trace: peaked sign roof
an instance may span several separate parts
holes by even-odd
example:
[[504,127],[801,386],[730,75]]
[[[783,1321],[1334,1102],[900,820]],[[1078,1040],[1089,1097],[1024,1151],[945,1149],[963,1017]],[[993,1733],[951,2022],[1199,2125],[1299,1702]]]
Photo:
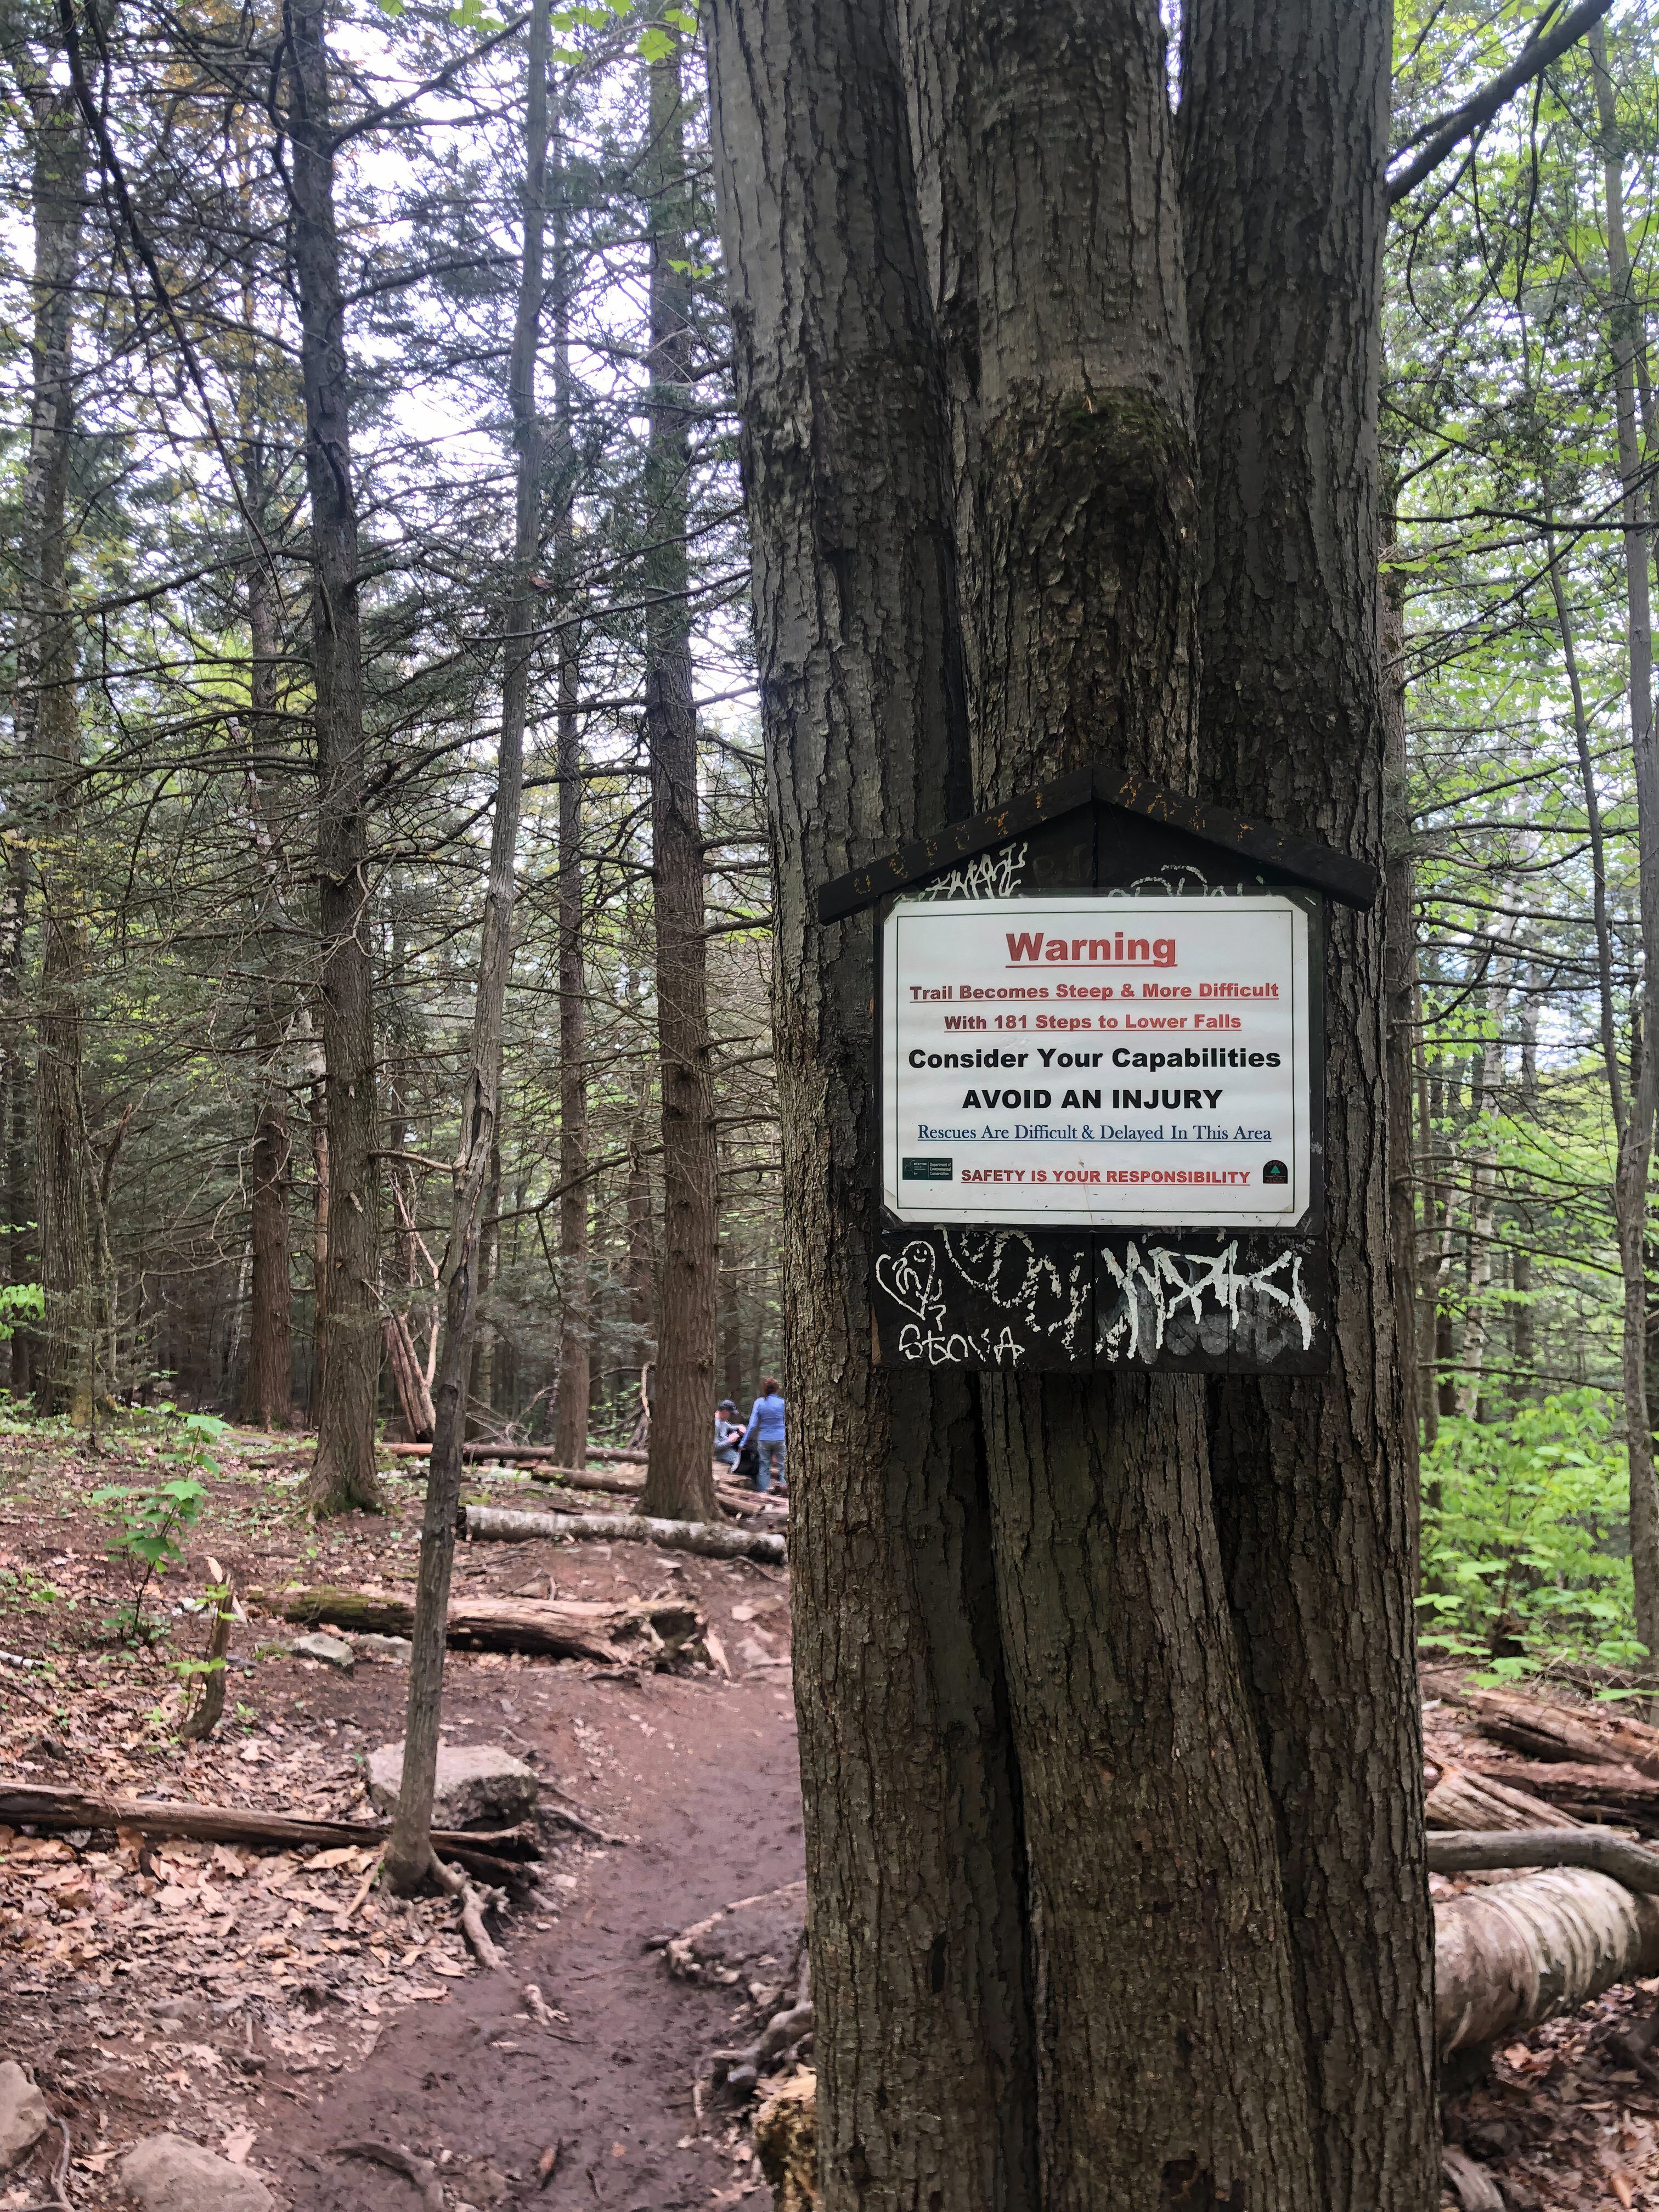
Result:
[[1094,804],[1109,805],[1183,832],[1242,860],[1269,867],[1358,910],[1370,908],[1381,888],[1381,878],[1373,867],[1294,830],[1173,793],[1144,780],[1098,766],[1076,772],[1017,796],[996,810],[949,825],[933,836],[913,842],[823,884],[818,894],[818,918],[823,924],[840,920],[970,857]]

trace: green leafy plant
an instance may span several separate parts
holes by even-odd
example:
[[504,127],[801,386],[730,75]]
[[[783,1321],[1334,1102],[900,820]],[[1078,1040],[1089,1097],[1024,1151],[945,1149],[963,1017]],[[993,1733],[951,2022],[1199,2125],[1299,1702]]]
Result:
[[1527,1674],[1553,1657],[1587,1658],[1613,1668],[1641,1664],[1646,1650],[1636,1639],[1628,1539],[1627,1467],[1624,1446],[1613,1434],[1613,1404],[1605,1394],[1585,1389],[1519,1407],[1500,1423],[1444,1417],[1436,1443],[1424,1456],[1422,1644],[1450,1656],[1480,1660],[1491,1680]]
[[125,1561],[134,1587],[131,1613],[124,1620],[118,1615],[107,1626],[131,1642],[151,1640],[143,1609],[150,1585],[183,1562],[183,1538],[195,1523],[207,1492],[199,1476],[219,1471],[210,1450],[230,1425],[215,1414],[181,1412],[170,1402],[157,1409],[167,1425],[167,1447],[161,1454],[162,1463],[182,1470],[163,1481],[150,1485],[105,1486],[94,1493],[91,1502],[105,1510],[114,1527],[106,1550],[110,1557]]
[[114,1525],[106,1549],[111,1558],[125,1563],[134,1587],[130,1617],[116,1616],[109,1626],[131,1641],[150,1640],[143,1609],[150,1584],[182,1562],[185,1554],[180,1539],[195,1522],[206,1490],[194,1477],[180,1476],[152,1486],[107,1486],[94,1493],[92,1502],[104,1509]]

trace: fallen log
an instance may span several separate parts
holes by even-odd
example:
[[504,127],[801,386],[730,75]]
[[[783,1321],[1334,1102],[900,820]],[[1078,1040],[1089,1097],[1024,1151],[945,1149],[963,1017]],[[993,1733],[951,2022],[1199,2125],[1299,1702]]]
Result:
[[1559,1705],[1498,1690],[1475,1690],[1468,1694],[1480,1734],[1536,1760],[1629,1765],[1651,1778],[1659,1779],[1659,1731],[1621,1715]]
[[[492,1650],[565,1658],[590,1659],[606,1665],[653,1665],[670,1659],[704,1634],[704,1620],[696,1607],[678,1599],[620,1603],[568,1600],[489,1599],[465,1597],[452,1600],[448,1607],[447,1641],[456,1648]],[[413,1599],[383,1590],[320,1588],[252,1594],[251,1601],[294,1623],[331,1626],[355,1632],[409,1636],[414,1620]]]
[[462,1526],[467,1537],[489,1540],[521,1541],[550,1538],[611,1539],[652,1543],[660,1547],[721,1559],[744,1558],[777,1565],[786,1564],[787,1550],[783,1535],[695,1522],[672,1521],[631,1514],[598,1514],[520,1511],[490,1506],[467,1505],[462,1509]]
[[[132,1828],[143,1834],[180,1837],[200,1841],[326,1847],[349,1844],[377,1848],[390,1834],[390,1823],[313,1818],[192,1802],[131,1799],[50,1785],[10,1784],[0,1787],[0,1822],[59,1830]],[[502,1831],[433,1831],[434,1848],[448,1857],[488,1861],[498,1874],[504,1861],[529,1861],[541,1857],[541,1843],[532,1824],[522,1824]]]
[[1443,1765],[1439,1778],[1425,1798],[1425,1820],[1430,1830],[1498,1832],[1580,1825],[1576,1817],[1538,1797],[1448,1763]]
[[1576,2009],[1614,1984],[1659,1972],[1659,1902],[1633,1893],[1607,1874],[1563,1867],[1437,1903],[1436,1907],[1435,2011],[1437,2041],[1442,2057],[1456,2050],[1482,2045]]
[[1500,1832],[1431,1832],[1426,1839],[1429,1871],[1445,1875],[1479,1870],[1587,1867],[1613,1877],[1631,1891],[1645,1895],[1659,1894],[1659,1855],[1607,1828],[1581,1826],[1565,1828],[1553,1826]]
[[1556,1807],[1564,1807],[1593,1821],[1634,1826],[1644,1834],[1659,1833],[1659,1781],[1638,1773],[1634,1768],[1583,1763],[1510,1760],[1481,1767],[1480,1778],[1519,1789]]

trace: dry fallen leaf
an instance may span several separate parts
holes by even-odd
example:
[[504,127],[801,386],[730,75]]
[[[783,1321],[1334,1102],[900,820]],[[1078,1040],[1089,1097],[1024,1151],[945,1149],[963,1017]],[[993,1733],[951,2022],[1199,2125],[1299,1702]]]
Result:
[[244,2126],[231,2130],[223,2137],[222,2146],[223,2154],[233,2165],[245,2165],[257,2136],[254,2128]]
[[1610,2187],[1626,2212],[1631,2212],[1634,2203],[1633,2191],[1628,2178],[1620,2171],[1614,2170],[1608,2177]]

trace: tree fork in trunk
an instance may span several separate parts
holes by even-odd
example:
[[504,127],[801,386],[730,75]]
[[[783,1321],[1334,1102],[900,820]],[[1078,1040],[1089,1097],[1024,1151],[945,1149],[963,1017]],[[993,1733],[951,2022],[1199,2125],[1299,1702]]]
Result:
[[485,1193],[496,1162],[504,1012],[512,962],[516,856],[522,793],[522,750],[537,617],[533,582],[541,524],[541,437],[536,407],[536,371],[543,286],[548,137],[548,60],[550,0],[533,0],[528,38],[521,270],[508,380],[516,456],[516,507],[495,796],[470,1057],[462,1102],[460,1151],[454,1164],[451,1224],[440,1274],[445,1319],[434,1401],[434,1426],[419,1550],[402,1778],[386,1865],[388,1883],[404,1895],[421,1887],[434,1870],[431,1820],[471,1342],[476,1316],[479,1246]]
[[325,1287],[327,1334],[318,1416],[318,1452],[303,1494],[317,1516],[384,1505],[374,1458],[381,1332],[378,1310],[379,1179],[376,1164],[376,1049],[372,999],[357,518],[350,444],[343,301],[334,203],[335,140],[323,0],[285,0],[285,131],[290,150],[294,270],[300,304],[300,356],[306,415],[306,468],[311,526],[313,715],[318,789],[321,1015],[330,1177]]
[[[1020,1776],[1037,2014],[1042,2203],[1048,2212],[1233,2200],[1267,2212],[1312,2212],[1304,2078],[1267,1791],[1238,1666],[1210,1507],[1202,1382],[1178,1376],[991,1376],[981,1381],[1005,1664]],[[1193,409],[1163,38],[1154,5],[1116,0],[1103,9],[969,10],[955,67],[965,76],[978,319],[974,599],[967,607],[975,805],[1103,758],[1178,788],[1191,787],[1195,566]],[[925,19],[935,46],[957,37],[951,9]]]
[[648,64],[651,157],[650,369],[647,506],[657,550],[649,566],[645,724],[649,756],[663,1158],[664,1249],[657,1280],[657,1359],[645,1511],[659,1517],[708,1520],[714,1513],[711,1463],[718,1243],[716,1140],[708,1011],[703,865],[686,546],[690,465],[690,393],[692,374],[680,48]]
[[[1413,1614],[1417,1468],[1402,1376],[1413,1354],[1393,1271],[1389,970],[1382,915],[1332,914],[1327,956],[1328,1227],[1335,1305],[1328,1377],[1233,1379],[1212,1386],[1213,1477],[1231,1599],[1269,1783],[1312,2116],[1319,2203],[1331,2212],[1422,2212],[1438,2200],[1430,2004],[1432,1942],[1422,1840],[1420,1723]],[[1389,88],[1389,11],[1380,0],[1194,0],[1182,56],[1183,203],[1198,415],[1201,562],[1198,788],[1229,806],[1278,818],[1386,867],[1387,780],[1378,660],[1380,295]]]
[[[1001,1672],[976,1397],[968,1377],[877,1367],[872,1358],[870,1197],[878,1127],[866,1078],[871,1054],[870,920],[821,927],[812,901],[819,882],[967,811],[966,746],[956,658],[943,404],[924,283],[902,88],[890,12],[873,0],[718,0],[707,14],[716,177],[732,307],[777,889],[775,1030],[781,1128],[795,1671],[806,1836],[823,2212],[1035,2212],[1037,2113],[1019,1808]],[[749,1310],[758,1335],[763,1304],[758,1283]]]

